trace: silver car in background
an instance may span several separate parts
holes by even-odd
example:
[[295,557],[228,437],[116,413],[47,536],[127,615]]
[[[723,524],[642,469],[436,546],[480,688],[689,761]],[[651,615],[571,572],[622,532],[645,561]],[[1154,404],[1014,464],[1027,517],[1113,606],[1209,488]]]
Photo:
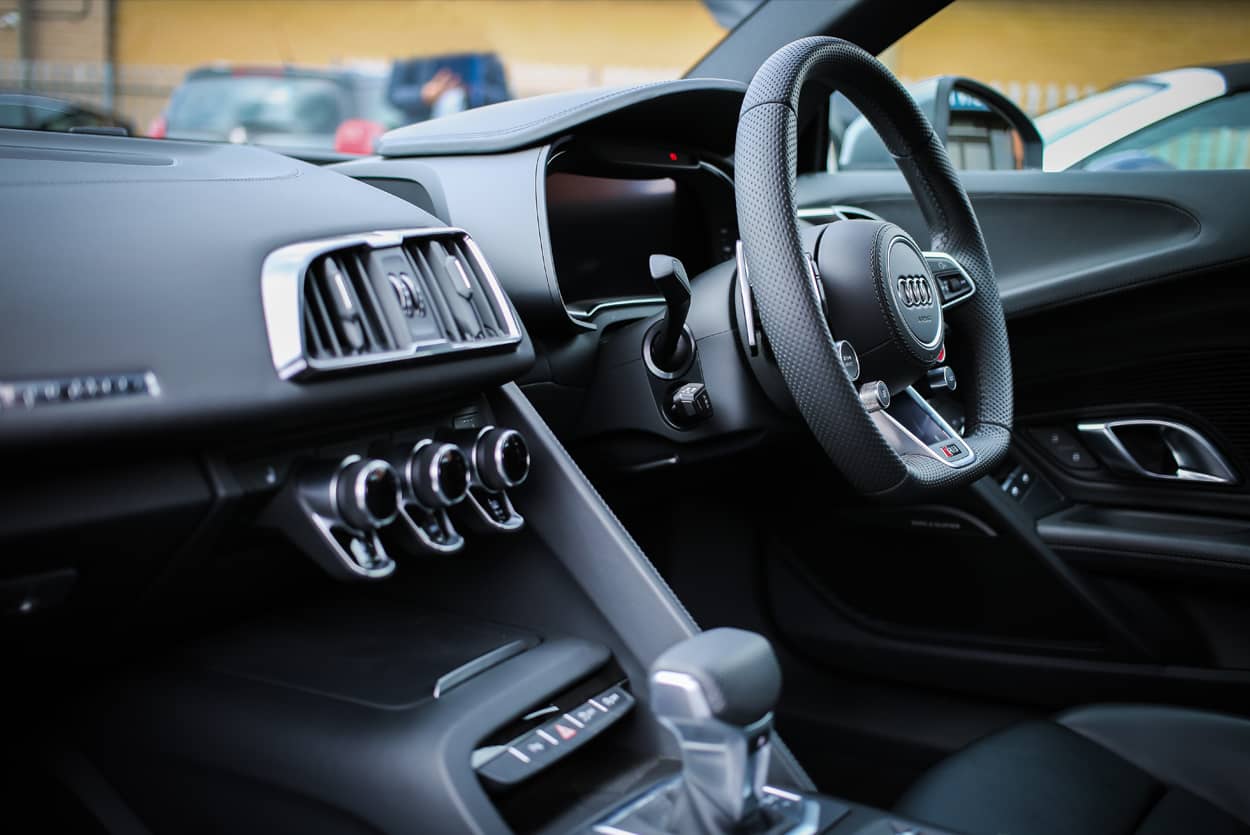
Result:
[[1034,121],[1045,143],[1043,167],[1050,172],[1076,168],[1091,170],[1196,169],[1250,168],[1250,62],[1216,66],[1183,68],[1138,77],[1038,116]]

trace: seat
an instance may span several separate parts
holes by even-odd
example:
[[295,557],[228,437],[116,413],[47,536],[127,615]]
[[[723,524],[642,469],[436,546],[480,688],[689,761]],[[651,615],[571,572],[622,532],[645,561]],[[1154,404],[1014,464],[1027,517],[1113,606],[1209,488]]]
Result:
[[1250,833],[1250,720],[1216,713],[1143,705],[1105,705],[1075,709],[1051,720],[1027,721],[982,739],[938,764],[909,789],[895,809],[900,816],[968,835],[1166,835],[1173,833],[1227,834]]

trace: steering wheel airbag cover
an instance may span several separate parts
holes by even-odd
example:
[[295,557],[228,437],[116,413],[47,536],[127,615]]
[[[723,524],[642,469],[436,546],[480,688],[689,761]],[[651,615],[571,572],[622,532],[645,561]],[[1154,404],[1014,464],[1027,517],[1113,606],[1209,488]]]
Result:
[[[1012,418],[1012,379],[1006,329],[990,259],[975,214],[940,141],[914,101],[883,65],[857,46],[835,38],[817,37],[797,41],[776,52],[759,70],[748,89],[740,116],[735,157],[737,206],[752,290],[779,368],[807,424],[833,462],[858,490],[874,496],[907,496],[923,490],[969,483],[992,469],[1008,448]],[[855,385],[841,372],[833,339],[808,273],[807,257],[801,242],[794,197],[799,95],[805,81],[817,77],[829,82],[855,104],[878,131],[908,181],[930,229],[931,248],[949,253],[962,264],[978,287],[977,295],[949,316],[972,356],[959,368],[969,409],[966,439],[977,459],[958,471],[922,454],[899,455],[890,447],[860,404]]]

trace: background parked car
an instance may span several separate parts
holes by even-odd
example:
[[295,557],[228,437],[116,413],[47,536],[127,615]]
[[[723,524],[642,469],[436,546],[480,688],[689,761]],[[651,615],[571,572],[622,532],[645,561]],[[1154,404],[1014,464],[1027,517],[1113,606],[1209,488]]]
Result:
[[166,111],[148,130],[152,137],[255,143],[289,149],[332,150],[349,153],[370,153],[374,139],[386,130],[404,124],[404,116],[385,101],[389,68],[318,69],[284,66],[277,67],[216,65],[193,70],[173,93]]
[[78,127],[121,127],[129,134],[134,135],[133,124],[120,116],[77,103],[45,96],[14,92],[16,93],[0,93],[0,127],[34,130],[65,131]]
[[[994,89],[976,80],[952,75],[934,77],[907,86],[908,91],[930,120],[946,147],[955,169],[986,170],[1005,170],[1040,167],[1042,160],[1041,140],[1031,118],[1013,102]],[[829,166],[841,170],[894,170],[897,163],[876,131],[843,94],[835,93],[830,100],[829,115],[830,147]]]
[[[1201,170],[1250,168],[1250,62],[1201,67],[1189,67],[1140,76],[1049,111],[1032,120],[1043,143],[1043,170]],[[844,96],[835,93],[830,110],[830,133],[840,170],[893,169],[894,161],[873,129]],[[939,78],[932,78],[908,85],[908,91],[933,119]],[[973,97],[951,94],[947,112],[952,118],[988,109]],[[956,168],[990,168],[983,160],[966,164],[962,154],[952,153]],[[1009,121],[1028,118],[1015,108]]]
[[1076,168],[1095,170],[1166,169],[1233,169],[1250,167],[1250,62],[1200,67],[1190,67],[1138,77],[1038,116],[1035,121],[1045,143],[1044,168],[1049,171]]

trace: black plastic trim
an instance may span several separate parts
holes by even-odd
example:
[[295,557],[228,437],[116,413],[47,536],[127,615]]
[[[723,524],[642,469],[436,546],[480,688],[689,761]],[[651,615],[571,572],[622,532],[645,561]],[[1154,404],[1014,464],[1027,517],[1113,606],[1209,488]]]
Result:
[[[646,668],[668,647],[700,631],[693,618],[516,385],[508,384],[489,397],[498,422],[523,432],[531,448],[532,472],[525,489],[514,501],[531,522],[530,527],[558,556],[604,617],[616,629],[629,652]],[[775,781],[805,791],[814,790],[814,784],[775,734],[771,775]],[[581,521],[576,526],[566,523],[572,517]]]
[[[1216,267],[1245,263],[1250,253],[1238,219],[1250,212],[1250,171],[1102,172],[968,171],[959,172],[979,217],[994,264],[1007,318]],[[891,172],[842,172],[805,175],[797,182],[799,207],[849,203],[874,211],[915,235],[924,235],[924,222],[901,177]]]
[[1074,547],[1099,550],[1193,558],[1201,560],[1226,562],[1250,570],[1250,521],[1130,509],[1077,505],[1038,520],[1037,530],[1042,539],[1053,547]]

